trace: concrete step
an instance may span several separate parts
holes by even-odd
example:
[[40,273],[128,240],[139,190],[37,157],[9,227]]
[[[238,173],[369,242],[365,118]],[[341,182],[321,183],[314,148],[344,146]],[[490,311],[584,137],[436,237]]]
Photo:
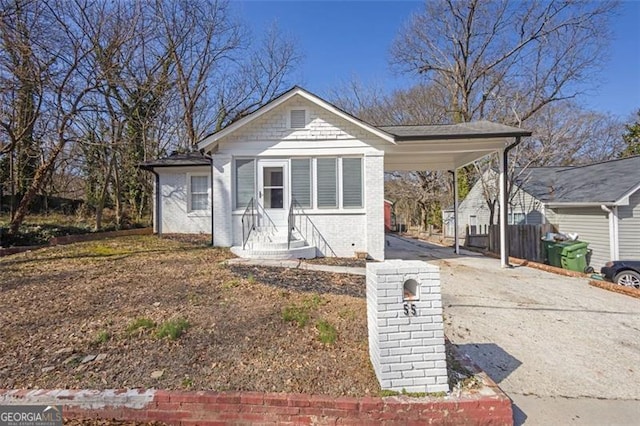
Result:
[[303,247],[307,245],[306,241],[302,240],[293,240],[289,243],[285,240],[283,241],[261,241],[259,240],[255,241],[251,240],[247,242],[246,247],[256,250],[260,250],[264,249],[266,250],[277,249],[298,248]]
[[293,247],[289,249],[285,248],[275,248],[271,247],[257,248],[246,248],[244,251],[241,246],[233,246],[230,251],[239,257],[250,259],[276,259],[280,260],[285,259],[311,259],[316,257],[316,247],[314,246],[303,245],[299,247]]

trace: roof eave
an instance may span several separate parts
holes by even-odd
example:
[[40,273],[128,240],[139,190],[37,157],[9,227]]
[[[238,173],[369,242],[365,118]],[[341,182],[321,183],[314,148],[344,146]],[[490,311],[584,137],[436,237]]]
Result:
[[517,137],[527,137],[532,135],[532,132],[528,131],[523,131],[521,132],[501,132],[481,133],[463,134],[449,135],[445,134],[439,135],[425,135],[395,136],[396,142],[424,141],[445,140],[475,139],[493,139]]

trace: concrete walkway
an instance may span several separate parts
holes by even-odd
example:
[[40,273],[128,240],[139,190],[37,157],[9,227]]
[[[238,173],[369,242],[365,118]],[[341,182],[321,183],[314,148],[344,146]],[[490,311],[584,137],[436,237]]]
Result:
[[437,263],[441,268],[446,335],[490,375],[513,400],[516,424],[539,425],[640,425],[640,300],[589,286],[586,279],[565,277],[526,267],[502,269],[498,260],[467,251],[458,256],[449,248],[388,235],[386,258],[418,259]]

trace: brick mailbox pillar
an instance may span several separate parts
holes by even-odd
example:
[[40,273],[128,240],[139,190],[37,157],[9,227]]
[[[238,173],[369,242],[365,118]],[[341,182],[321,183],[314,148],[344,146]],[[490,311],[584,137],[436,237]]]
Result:
[[412,392],[449,392],[446,362],[439,267],[420,261],[388,260],[380,263],[368,263],[366,273],[367,312],[370,358],[379,382],[383,389]]

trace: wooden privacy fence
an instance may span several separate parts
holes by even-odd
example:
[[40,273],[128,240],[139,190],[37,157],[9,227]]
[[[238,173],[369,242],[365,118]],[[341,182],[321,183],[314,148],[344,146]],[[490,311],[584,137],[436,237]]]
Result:
[[[509,255],[515,257],[542,263],[544,262],[544,255],[542,239],[548,232],[555,232],[552,224],[538,224],[534,225],[528,224],[520,225],[508,225],[508,237]],[[500,229],[499,225],[490,225],[488,236],[488,250],[493,253],[500,254]]]

